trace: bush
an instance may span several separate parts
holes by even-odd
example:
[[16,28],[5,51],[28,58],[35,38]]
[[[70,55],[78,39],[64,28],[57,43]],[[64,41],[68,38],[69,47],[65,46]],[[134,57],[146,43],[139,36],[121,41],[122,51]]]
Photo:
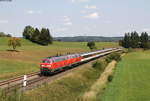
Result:
[[107,58],[105,59],[107,63],[110,63],[112,61],[109,57],[105,57]]
[[88,42],[87,45],[91,50],[93,50],[97,49],[94,41],[90,41],[92,42]]
[[133,52],[136,51],[132,48],[128,48],[128,54],[129,52]]
[[105,58],[107,59],[105,59],[107,63],[110,63],[112,60],[119,61],[121,60],[121,57],[119,53],[114,53],[110,54],[110,55]]
[[148,43],[145,43],[145,48],[143,49],[150,49],[150,42],[146,42]]
[[93,63],[92,67],[97,70],[103,71],[106,65],[105,61],[97,61]]
[[102,67],[102,65],[99,61],[95,61],[97,62],[94,62],[92,66],[94,69],[98,69]]
[[113,75],[109,75],[107,79],[110,83],[113,79]]
[[21,40],[19,38],[13,37],[11,38],[10,38],[8,42],[8,46],[12,46],[13,48],[14,51],[18,45],[20,48],[21,44]]
[[[1,90],[0,93],[0,101],[28,101],[24,99],[23,92],[19,91],[18,89],[14,89],[10,94],[6,94],[6,92]],[[9,95],[9,96],[8,97],[8,95]]]

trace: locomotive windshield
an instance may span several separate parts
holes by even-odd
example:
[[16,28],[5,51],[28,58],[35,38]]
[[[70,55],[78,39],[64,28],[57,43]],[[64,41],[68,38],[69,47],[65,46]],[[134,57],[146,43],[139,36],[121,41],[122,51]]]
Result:
[[46,59],[41,62],[45,63],[51,63],[51,61],[47,59]]

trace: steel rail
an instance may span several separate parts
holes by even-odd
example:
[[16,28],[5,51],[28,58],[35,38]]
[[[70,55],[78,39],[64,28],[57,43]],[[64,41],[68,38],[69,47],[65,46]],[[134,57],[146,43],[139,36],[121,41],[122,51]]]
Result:
[[[23,76],[20,76],[6,80],[0,82],[0,86],[6,85],[7,84],[11,84],[9,83],[19,81],[23,79]],[[28,76],[26,77],[30,77],[40,74],[39,72],[34,72],[26,75]]]

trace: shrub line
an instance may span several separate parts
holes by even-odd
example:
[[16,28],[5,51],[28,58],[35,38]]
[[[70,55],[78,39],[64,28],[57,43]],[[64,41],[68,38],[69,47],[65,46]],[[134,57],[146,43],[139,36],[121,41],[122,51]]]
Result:
[[114,69],[117,62],[113,60],[112,62],[108,64],[104,71],[100,76],[98,80],[92,85],[89,91],[84,93],[83,97],[83,101],[95,101],[96,99],[97,94],[103,91],[103,88],[105,88],[105,86],[108,81],[108,78],[111,74],[112,76],[113,70]]

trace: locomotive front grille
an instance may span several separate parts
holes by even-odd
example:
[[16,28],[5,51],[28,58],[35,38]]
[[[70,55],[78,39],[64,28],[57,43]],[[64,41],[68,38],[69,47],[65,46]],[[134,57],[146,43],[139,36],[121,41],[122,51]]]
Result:
[[40,71],[41,69],[41,74],[44,75],[48,75],[52,73],[50,69],[46,68],[41,68]]
[[47,68],[41,68],[41,71],[51,71]]

